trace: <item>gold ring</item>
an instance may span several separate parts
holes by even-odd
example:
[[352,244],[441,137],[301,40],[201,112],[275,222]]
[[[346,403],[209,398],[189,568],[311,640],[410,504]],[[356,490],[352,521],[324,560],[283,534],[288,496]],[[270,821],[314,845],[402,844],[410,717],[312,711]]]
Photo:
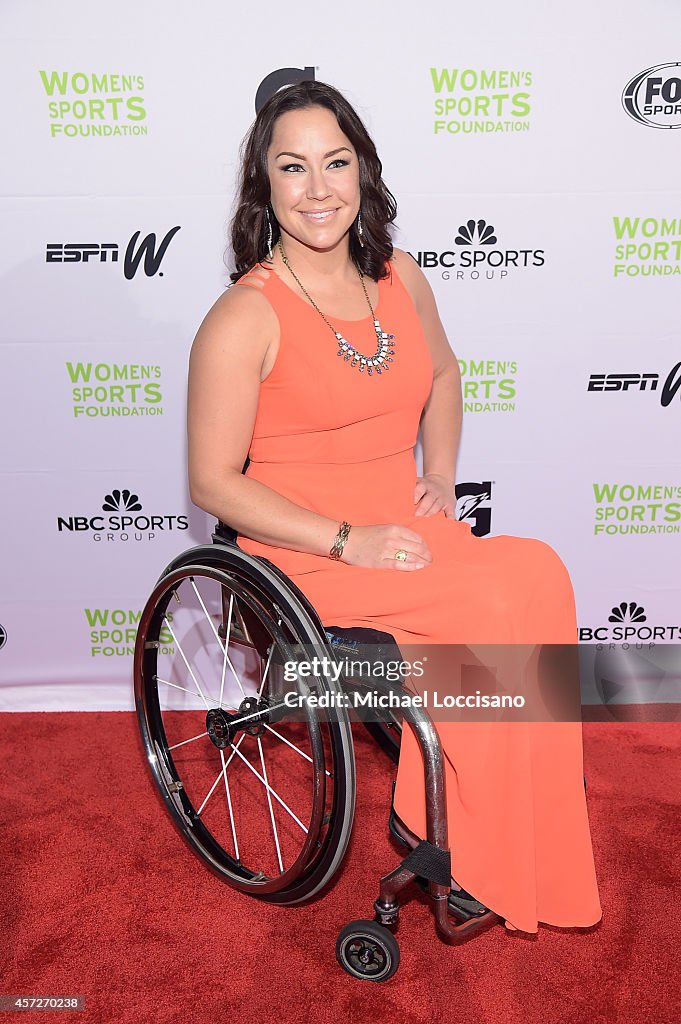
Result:
[[404,549],[400,549],[395,553],[394,558],[397,560],[403,562],[407,560],[407,553]]

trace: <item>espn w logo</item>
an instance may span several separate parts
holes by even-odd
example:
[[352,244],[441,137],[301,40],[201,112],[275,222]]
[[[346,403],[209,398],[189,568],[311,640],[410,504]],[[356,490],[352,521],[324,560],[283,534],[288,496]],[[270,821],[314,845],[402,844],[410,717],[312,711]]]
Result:
[[[167,249],[173,237],[180,229],[179,224],[168,232],[157,247],[156,233],[150,233],[138,244],[140,233],[139,229],[132,235],[125,250],[123,265],[124,275],[127,280],[133,279],[142,260],[145,275],[150,278],[157,274]],[[119,259],[119,243],[48,243],[46,250],[46,263],[87,263],[91,261],[118,263]]]

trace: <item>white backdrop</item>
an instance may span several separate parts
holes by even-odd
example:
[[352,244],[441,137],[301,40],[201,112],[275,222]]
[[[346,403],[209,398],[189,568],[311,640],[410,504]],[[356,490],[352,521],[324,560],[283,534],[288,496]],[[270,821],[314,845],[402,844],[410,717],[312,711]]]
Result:
[[[132,709],[131,656],[136,621],[157,576],[175,554],[208,539],[214,521],[190,503],[186,479],[185,393],[188,355],[195,331],[229,278],[224,259],[239,143],[255,116],[256,97],[300,75],[332,83],[357,107],[377,145],[387,183],[399,202],[395,242],[423,264],[462,369],[467,401],[457,479],[460,515],[472,514],[478,533],[536,536],[554,545],[572,573],[583,640],[617,640],[628,626],[632,640],[680,640],[681,464],[678,453],[681,389],[663,404],[663,385],[679,361],[681,258],[681,10],[672,0],[651,0],[645,10],[630,0],[579,1],[559,10],[538,1],[369,5],[353,0],[324,13],[309,0],[290,6],[264,2],[256,9],[209,0],[197,5],[121,1],[113,12],[84,3],[15,2],[3,3],[0,72],[3,87],[2,236],[2,501],[0,617],[1,709]],[[589,377],[598,374],[633,374],[625,389],[588,391]],[[151,239],[150,259],[126,271],[128,246],[137,249]],[[634,97],[632,114],[621,102],[628,83],[648,69]],[[135,520],[126,532],[115,528],[122,514]],[[646,116],[646,98],[663,109]]]

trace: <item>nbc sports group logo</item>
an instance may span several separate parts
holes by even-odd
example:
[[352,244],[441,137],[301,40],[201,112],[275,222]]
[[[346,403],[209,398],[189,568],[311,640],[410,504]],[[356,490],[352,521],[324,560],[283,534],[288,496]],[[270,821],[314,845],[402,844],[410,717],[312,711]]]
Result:
[[160,533],[176,530],[186,530],[189,526],[188,515],[164,514],[142,514],[142,506],[138,495],[127,489],[121,490],[117,489],[106,495],[100,509],[109,514],[105,516],[98,514],[57,517],[57,529],[59,533],[70,533],[85,536],[95,542],[105,543],[154,541]]
[[454,248],[447,248],[440,251],[432,250],[419,250],[409,253],[423,270],[439,269],[442,280],[500,281],[515,273],[542,268],[545,264],[545,250],[536,248],[507,248],[499,244],[498,234],[494,226],[483,219],[468,219],[454,234]]
[[607,624],[589,625],[579,627],[579,642],[620,643],[625,651],[630,646],[654,646],[655,641],[678,641],[681,637],[681,626],[673,624],[664,625],[650,623],[644,607],[634,600],[620,602],[612,607],[607,618]]

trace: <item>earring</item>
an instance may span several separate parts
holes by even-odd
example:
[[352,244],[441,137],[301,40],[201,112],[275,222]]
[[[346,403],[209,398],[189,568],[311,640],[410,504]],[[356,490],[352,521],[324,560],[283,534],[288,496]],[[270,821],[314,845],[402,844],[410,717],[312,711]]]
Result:
[[362,226],[361,217],[361,210],[358,216],[357,225],[358,239],[361,247],[364,247]]
[[267,223],[267,236],[268,258],[271,263],[273,259],[272,243],[273,237],[272,227],[269,214],[269,206],[266,206],[265,211]]

